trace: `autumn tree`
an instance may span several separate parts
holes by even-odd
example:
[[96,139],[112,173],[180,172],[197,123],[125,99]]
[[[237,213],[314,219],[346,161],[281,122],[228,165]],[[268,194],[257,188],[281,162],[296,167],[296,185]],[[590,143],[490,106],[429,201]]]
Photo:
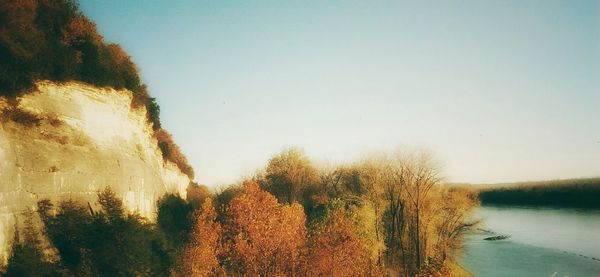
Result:
[[387,256],[388,262],[392,265],[396,265],[401,261],[403,269],[408,268],[407,255],[406,243],[403,241],[406,233],[407,221],[407,215],[405,189],[407,178],[403,160],[396,157],[387,157],[380,166],[380,174],[383,191],[382,199],[386,208],[383,218],[386,234]]
[[433,212],[435,216],[431,224],[430,236],[432,252],[431,259],[441,266],[448,258],[455,259],[456,251],[461,248],[462,240],[462,234],[471,227],[480,222],[471,218],[471,212],[475,206],[480,205],[475,191],[466,187],[445,187],[439,189],[435,201],[439,205],[436,205]]
[[229,271],[238,274],[250,276],[294,276],[299,274],[303,250],[306,244],[306,230],[305,223],[306,219],[301,205],[296,204],[288,205],[279,204],[276,198],[269,193],[260,189],[256,182],[246,182],[242,193],[231,200],[226,210],[226,216],[223,228],[224,250],[222,258]]
[[310,240],[308,259],[307,265],[304,273],[308,276],[366,276],[370,273],[369,252],[365,247],[364,241],[360,238],[351,220],[341,210],[337,210],[330,213],[326,216],[321,224],[315,228],[314,233]]
[[222,229],[220,223],[216,221],[217,215],[210,198],[206,198],[200,209],[195,212],[194,217],[194,225],[193,230],[190,236],[190,242],[184,248],[181,254],[181,259],[178,266],[173,273],[177,276],[207,276],[224,275],[219,263],[218,256],[221,250],[220,242]]
[[301,190],[314,184],[317,177],[317,173],[310,160],[303,152],[295,148],[290,148],[276,155],[270,159],[265,171],[266,183],[263,187],[278,198],[280,202],[290,204],[295,203],[300,200]]
[[201,185],[191,181],[186,190],[187,194],[186,200],[191,204],[194,209],[200,209],[205,200],[211,197],[213,195],[205,185]]
[[429,197],[432,190],[435,186],[440,184],[441,179],[439,175],[439,170],[433,163],[431,156],[426,153],[419,153],[416,155],[408,158],[402,165],[404,187],[406,194],[407,204],[410,205],[413,212],[411,228],[411,240],[414,241],[416,260],[416,270],[418,272],[423,264],[426,253],[426,242],[427,238],[423,224],[424,220],[423,215],[426,211],[424,207],[427,203]]

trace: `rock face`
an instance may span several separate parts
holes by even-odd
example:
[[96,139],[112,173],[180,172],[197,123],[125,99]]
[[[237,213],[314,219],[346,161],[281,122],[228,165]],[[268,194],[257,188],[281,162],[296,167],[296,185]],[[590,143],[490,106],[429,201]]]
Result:
[[[7,251],[13,238],[15,224],[26,210],[35,210],[37,201],[47,198],[54,202],[64,199],[76,199],[95,203],[97,191],[109,186],[122,198],[126,208],[149,218],[155,218],[155,202],[162,195],[168,192],[185,196],[189,178],[179,170],[175,164],[163,160],[162,155],[152,134],[152,127],[146,120],[146,111],[143,107],[131,109],[131,92],[98,88],[74,82],[63,84],[39,82],[36,90],[21,97],[18,101],[17,110],[35,115],[42,119],[32,124],[4,118],[0,123],[0,257],[6,258]],[[0,98],[0,113],[12,108],[5,99]]]

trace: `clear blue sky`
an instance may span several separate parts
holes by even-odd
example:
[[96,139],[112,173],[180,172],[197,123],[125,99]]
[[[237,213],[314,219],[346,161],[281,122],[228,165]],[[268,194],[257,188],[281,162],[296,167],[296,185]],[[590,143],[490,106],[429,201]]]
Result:
[[265,165],[270,156],[289,146],[298,146],[315,160],[333,162],[350,160],[369,152],[418,147],[433,151],[442,164],[449,181],[497,182],[592,176],[600,176],[600,2],[593,1],[303,1],[161,1],[81,0],[81,9],[94,20],[107,41],[120,43],[132,56],[140,68],[144,80],[160,104],[163,125],[172,133],[197,172],[197,181],[211,186],[231,182]]

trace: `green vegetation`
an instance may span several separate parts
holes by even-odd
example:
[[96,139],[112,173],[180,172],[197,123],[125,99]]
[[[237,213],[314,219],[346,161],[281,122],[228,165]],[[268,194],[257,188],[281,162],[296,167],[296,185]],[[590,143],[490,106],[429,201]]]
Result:
[[481,188],[479,194],[482,204],[487,205],[504,205],[527,206],[565,207],[570,208],[583,208],[600,209],[600,178],[589,178],[585,179],[573,179],[517,183],[497,184],[491,185]]
[[[194,176],[193,170],[168,133],[160,127],[160,109],[154,98],[149,95],[146,87],[142,82],[136,66],[129,55],[117,44],[106,42],[97,31],[95,24],[80,12],[75,0],[58,0],[48,1],[42,0],[20,1],[0,0],[0,97],[5,97],[12,100],[16,97],[33,89],[37,81],[48,80],[57,82],[80,81],[100,87],[110,87],[118,89],[127,89],[132,92],[133,99],[132,104],[133,108],[143,106],[147,109],[147,120],[152,123],[161,150],[165,159],[173,162],[192,180]],[[14,108],[5,111],[0,115],[1,119],[9,119],[27,126],[36,126],[40,120],[32,115]]]
[[[122,201],[108,188],[98,193],[98,203],[101,209],[96,211],[89,205],[71,200],[62,201],[56,207],[49,200],[40,200],[37,215],[30,213],[22,228],[18,228],[13,246],[12,254],[2,276],[168,276],[181,246],[185,244],[191,228],[192,206],[178,196],[166,195],[158,201],[157,224],[152,223],[136,214],[125,212]],[[41,233],[37,231],[40,224],[43,228]],[[37,218],[42,222],[33,222]]]

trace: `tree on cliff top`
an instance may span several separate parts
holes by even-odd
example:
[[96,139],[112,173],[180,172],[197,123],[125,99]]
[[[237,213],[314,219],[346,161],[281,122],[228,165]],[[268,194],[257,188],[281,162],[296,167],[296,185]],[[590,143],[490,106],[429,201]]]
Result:
[[95,24],[82,14],[75,1],[69,0],[41,1],[43,0],[19,1],[0,0],[0,96],[16,96],[32,88],[37,80],[49,80],[61,82],[74,80],[81,81],[102,87],[106,86],[120,89],[125,88],[133,92],[133,106],[147,106],[149,119],[156,129],[160,128],[159,109],[154,99],[150,97],[145,86],[141,81],[136,65],[132,61],[130,56],[117,44],[105,42],[102,36],[97,32]]

